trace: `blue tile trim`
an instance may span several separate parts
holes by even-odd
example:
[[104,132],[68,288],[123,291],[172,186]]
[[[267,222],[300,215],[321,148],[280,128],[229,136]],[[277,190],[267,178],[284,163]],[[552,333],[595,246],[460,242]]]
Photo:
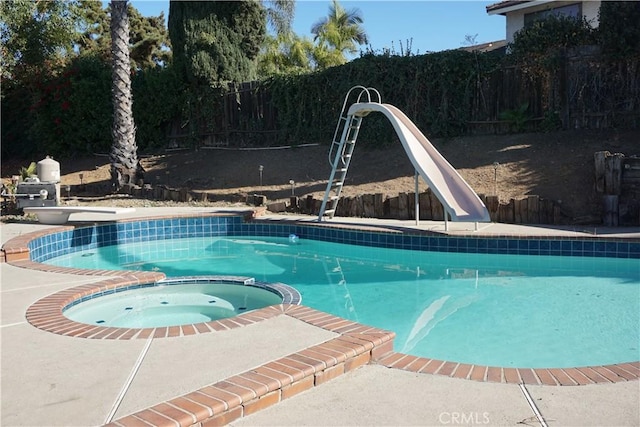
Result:
[[555,239],[503,237],[465,237],[379,231],[368,231],[290,223],[246,222],[239,216],[205,216],[201,217],[183,217],[171,219],[152,219],[91,226],[44,235],[29,242],[30,258],[36,262],[44,262],[51,258],[71,253],[124,243],[134,243],[188,237],[237,236],[262,236],[285,237],[296,233],[300,238],[366,246],[424,251],[501,254],[576,256],[626,258],[640,259],[640,242],[636,242],[595,239]]

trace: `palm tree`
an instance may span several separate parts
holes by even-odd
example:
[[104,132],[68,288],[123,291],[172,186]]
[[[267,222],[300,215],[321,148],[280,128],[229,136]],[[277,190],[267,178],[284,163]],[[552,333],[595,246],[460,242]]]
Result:
[[325,49],[314,44],[312,40],[307,37],[300,37],[292,31],[291,26],[295,13],[295,0],[262,0],[266,12],[267,22],[273,32],[265,37],[259,58],[259,75],[263,77],[276,74],[292,74],[308,72],[314,70],[314,63],[320,63],[317,58],[323,55]]
[[267,17],[267,21],[274,31],[277,36],[285,36],[291,32],[291,24],[293,20],[295,12],[295,1],[291,0],[268,0],[263,2]]
[[345,53],[353,54],[358,52],[356,45],[362,45],[368,43],[368,38],[362,26],[363,19],[359,10],[355,9],[346,10],[339,4],[337,0],[333,0],[332,4],[329,8],[329,15],[319,20],[312,26],[311,31],[314,35],[314,41],[318,41],[324,52],[323,58],[320,62],[328,61],[327,66],[335,65],[339,65],[346,62]]
[[112,135],[113,141],[110,154],[111,170],[111,183],[114,191],[119,191],[125,184],[141,184],[144,172],[137,156],[137,146],[135,136],[135,126],[132,109],[131,72],[129,50],[129,22],[127,10],[129,0],[111,0],[110,4],[111,10],[111,26],[112,86],[113,120]]
[[313,71],[312,62],[316,55],[316,47],[308,37],[301,37],[290,31],[288,34],[279,34],[275,36],[267,35],[260,55],[258,59],[259,73],[261,77],[269,76],[277,74],[295,74]]

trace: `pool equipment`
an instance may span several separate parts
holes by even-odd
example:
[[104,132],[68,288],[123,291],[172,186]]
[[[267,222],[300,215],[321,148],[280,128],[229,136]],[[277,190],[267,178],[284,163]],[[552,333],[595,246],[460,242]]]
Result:
[[295,234],[290,234],[289,237],[289,241],[292,243],[298,243],[300,237]]
[[60,164],[48,156],[37,163],[37,177],[31,177],[17,184],[16,190],[15,194],[3,193],[3,197],[15,196],[16,202],[16,207],[20,209],[27,207],[51,207],[59,205],[60,189]]

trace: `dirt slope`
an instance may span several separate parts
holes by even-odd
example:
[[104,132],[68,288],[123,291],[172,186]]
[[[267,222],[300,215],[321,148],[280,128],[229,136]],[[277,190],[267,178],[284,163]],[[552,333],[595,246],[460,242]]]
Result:
[[[479,194],[497,194],[504,201],[529,195],[561,201],[565,213],[571,217],[582,217],[599,210],[600,199],[594,191],[594,176],[593,156],[596,151],[606,150],[631,155],[640,155],[640,131],[563,131],[543,134],[489,135],[431,141]],[[243,200],[243,195],[256,193],[266,195],[270,201],[288,198],[291,194],[291,179],[295,182],[295,195],[302,197],[311,194],[322,197],[330,171],[327,144],[289,149],[267,150],[215,150],[181,151],[140,157],[146,172],[145,181],[153,185],[160,184],[208,191],[217,195],[216,199],[230,201]],[[400,192],[412,192],[414,188],[414,171],[399,141],[387,148],[371,150],[357,145],[343,192],[345,196],[372,193],[396,195]],[[109,173],[108,156],[96,156],[78,159],[57,159],[61,164],[62,186],[72,186],[71,195],[91,196],[81,192],[80,173],[84,185],[98,183],[102,193],[93,196],[104,196],[108,187]],[[3,163],[2,178],[8,178],[29,161],[20,163],[15,160]],[[138,202],[129,199],[119,200],[112,198],[107,200],[92,200],[93,204],[134,205]],[[262,184],[259,169],[263,165]],[[427,187],[421,181],[421,191]]]

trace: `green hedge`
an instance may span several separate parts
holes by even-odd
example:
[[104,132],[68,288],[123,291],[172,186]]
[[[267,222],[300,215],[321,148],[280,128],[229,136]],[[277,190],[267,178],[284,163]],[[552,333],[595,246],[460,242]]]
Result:
[[[2,157],[26,157],[50,155],[63,158],[100,152],[109,152],[112,141],[111,67],[100,58],[89,56],[78,56],[60,74],[53,76],[41,76],[28,86],[18,85],[3,88],[2,114],[3,118],[2,135]],[[147,69],[136,73],[133,77],[132,86],[134,101],[133,107],[138,147],[142,152],[166,147],[166,136],[172,119],[180,116],[186,97],[183,84],[175,77],[172,67]]]
[[[326,140],[332,136],[338,119],[345,95],[352,86],[359,85],[376,88],[380,92],[383,102],[395,105],[411,118],[420,129],[429,129],[431,135],[440,136],[460,135],[465,132],[465,125],[472,115],[471,95],[475,84],[499,65],[500,57],[494,54],[474,53],[458,50],[452,50],[419,56],[364,56],[344,65],[308,75],[274,77],[264,83],[271,92],[274,105],[278,112],[279,128],[283,134],[283,143],[295,144],[301,142]],[[383,117],[368,118],[361,131],[360,140],[366,144],[380,146],[394,141],[392,127]]]

